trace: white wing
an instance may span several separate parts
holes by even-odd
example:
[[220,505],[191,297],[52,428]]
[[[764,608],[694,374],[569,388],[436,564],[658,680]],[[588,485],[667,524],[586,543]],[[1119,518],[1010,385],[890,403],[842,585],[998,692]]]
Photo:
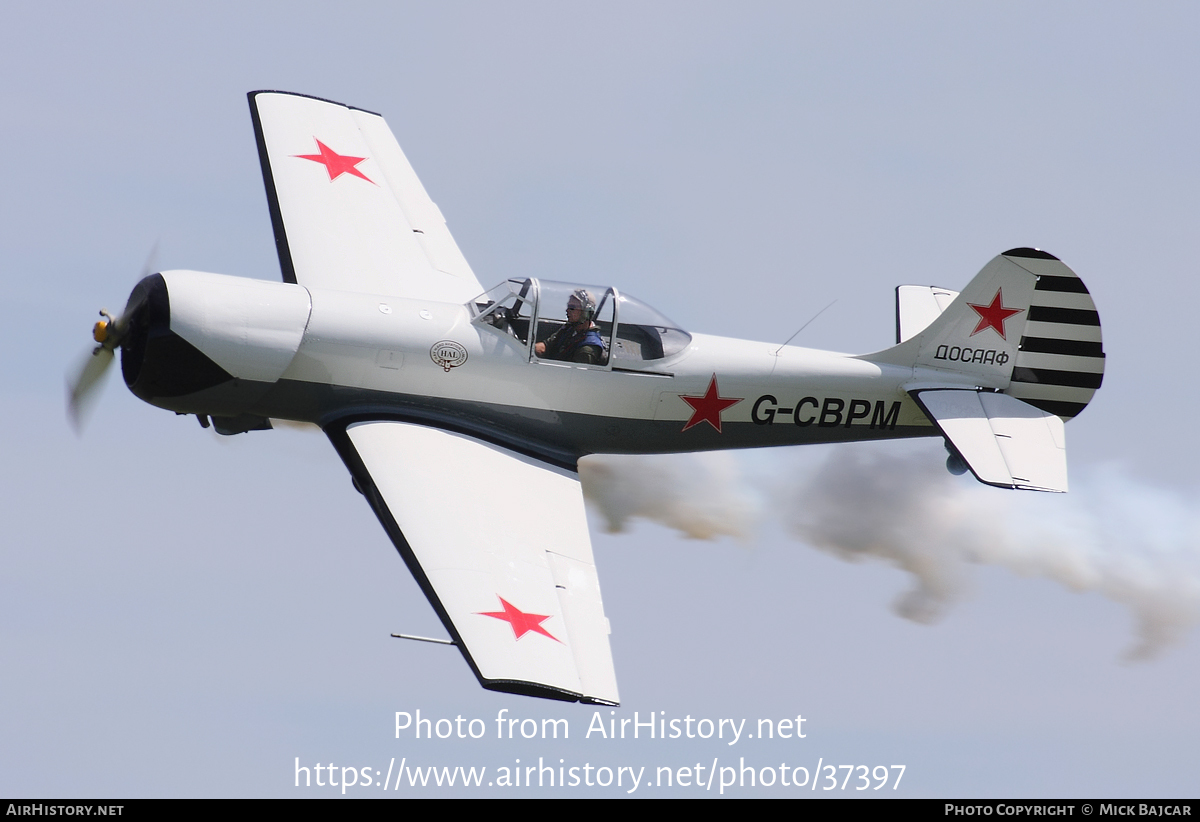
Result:
[[498,691],[616,705],[618,694],[598,581],[577,474],[476,439],[418,425],[387,421],[352,423],[344,431],[330,430],[329,436],[444,624],[485,688]]
[[283,92],[261,91],[248,95],[284,280],[312,287],[462,303],[484,291],[456,245],[437,206],[432,202],[381,115],[332,102]]

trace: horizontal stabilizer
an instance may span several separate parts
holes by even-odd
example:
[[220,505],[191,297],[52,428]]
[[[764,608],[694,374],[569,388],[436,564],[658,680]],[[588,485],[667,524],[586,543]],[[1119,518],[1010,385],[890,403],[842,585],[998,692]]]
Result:
[[1067,492],[1067,474],[1064,425],[1061,418],[1005,394],[957,389],[935,389],[912,392],[915,399],[980,481],[993,486],[1057,492]]
[[901,285],[896,288],[897,316],[897,344],[902,343],[915,336],[930,326],[952,302],[958,296],[959,292],[932,286]]

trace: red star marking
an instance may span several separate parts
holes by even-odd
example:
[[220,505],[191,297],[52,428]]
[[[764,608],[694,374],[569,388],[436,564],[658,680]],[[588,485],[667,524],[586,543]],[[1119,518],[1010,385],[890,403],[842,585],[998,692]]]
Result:
[[1004,321],[1016,313],[1020,313],[1025,309],[1011,309],[1003,307],[1002,290],[999,288],[990,305],[967,304],[981,317],[971,336],[977,334],[990,327],[998,333],[1003,339],[1007,339],[1004,326]]
[[367,158],[344,155],[340,155],[331,149],[319,140],[316,141],[320,153],[307,155],[292,155],[295,157],[323,164],[326,168],[331,182],[343,174],[349,174],[375,184],[355,167]]
[[695,396],[679,395],[693,410],[692,416],[682,429],[684,431],[705,421],[714,428],[720,434],[722,430],[721,413],[726,409],[742,401],[744,398],[724,398],[719,396],[715,372],[704,396]]
[[504,610],[500,612],[477,612],[478,614],[498,619],[509,623],[514,633],[515,639],[519,640],[528,632],[538,633],[557,642],[562,642],[541,627],[541,623],[551,616],[523,612],[502,598],[498,597]]

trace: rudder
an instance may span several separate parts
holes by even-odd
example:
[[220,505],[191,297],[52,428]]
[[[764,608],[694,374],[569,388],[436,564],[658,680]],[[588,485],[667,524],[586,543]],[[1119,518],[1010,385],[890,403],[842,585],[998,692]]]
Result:
[[1105,361],[1099,315],[1088,290],[1078,275],[1054,256],[1040,250],[1021,248],[1004,254],[1038,277],[1007,393],[1036,407],[1068,420],[1078,415],[1090,401],[1102,383]]

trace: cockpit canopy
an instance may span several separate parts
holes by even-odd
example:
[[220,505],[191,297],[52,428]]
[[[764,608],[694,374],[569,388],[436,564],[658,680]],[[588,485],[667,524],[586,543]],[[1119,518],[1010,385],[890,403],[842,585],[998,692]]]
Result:
[[543,359],[546,355],[537,353],[538,343],[546,343],[567,324],[566,306],[579,303],[582,296],[586,311],[595,308],[591,320],[605,348],[598,366],[643,370],[651,363],[671,357],[685,349],[691,340],[691,335],[648,305],[611,287],[530,279],[508,279],[469,303],[474,322],[493,327],[510,335],[529,349],[531,360]]

